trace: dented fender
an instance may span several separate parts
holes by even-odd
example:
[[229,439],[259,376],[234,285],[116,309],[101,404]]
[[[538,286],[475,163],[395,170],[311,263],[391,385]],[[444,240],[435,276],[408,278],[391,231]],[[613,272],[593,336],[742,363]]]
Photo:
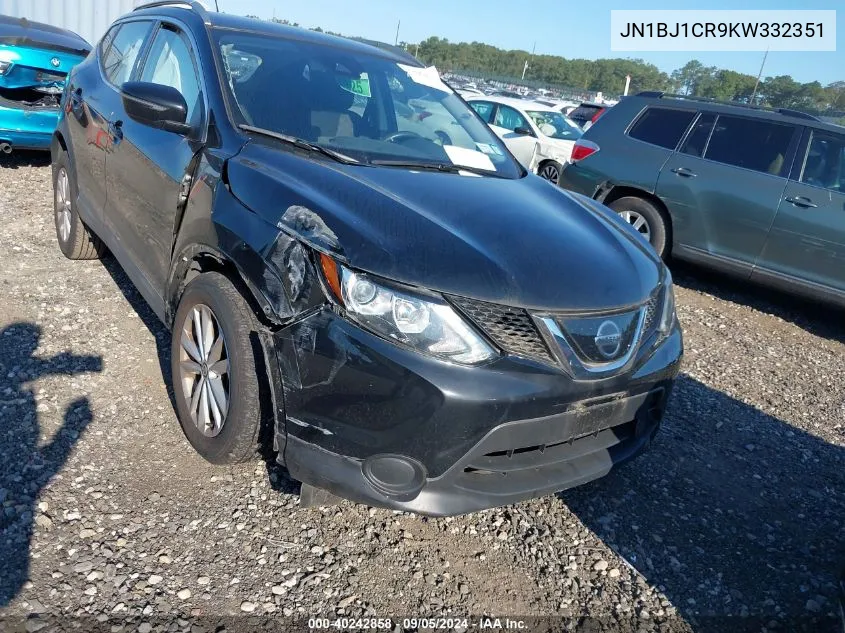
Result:
[[[241,204],[231,193],[225,183],[218,180],[212,195],[214,199],[209,205],[213,210],[211,218],[202,210],[205,204],[188,205],[181,220],[168,284],[166,313],[169,323],[175,314],[182,291],[193,269],[202,269],[202,262],[209,259],[223,267],[232,266],[271,325],[280,326],[289,323],[308,310],[325,302],[325,297],[311,253],[301,240],[267,221]],[[293,223],[302,223],[301,215],[294,212],[288,218]]]

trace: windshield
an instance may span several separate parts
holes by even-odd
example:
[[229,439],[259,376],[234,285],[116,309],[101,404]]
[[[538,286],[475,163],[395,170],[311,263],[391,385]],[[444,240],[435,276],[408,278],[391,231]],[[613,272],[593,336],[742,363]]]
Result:
[[578,140],[583,134],[582,130],[570,119],[559,112],[539,111],[526,111],[543,134],[551,138],[565,140]]
[[434,68],[420,68],[395,62],[379,55],[347,50],[343,48],[252,33],[221,30],[216,31],[216,45],[221,54],[227,78],[228,93],[238,125],[245,124],[304,140],[335,151],[362,163],[457,165],[512,178],[520,177],[522,171],[498,139],[466,104],[444,84]]

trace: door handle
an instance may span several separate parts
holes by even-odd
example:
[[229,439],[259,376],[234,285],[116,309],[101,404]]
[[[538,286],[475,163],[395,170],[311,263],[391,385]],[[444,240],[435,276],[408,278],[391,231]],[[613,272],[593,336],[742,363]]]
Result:
[[697,174],[687,168],[680,167],[670,170],[675,174],[683,177],[692,178],[697,176]]
[[806,208],[816,208],[819,206],[812,202],[809,198],[802,196],[785,197],[784,199],[785,201],[792,204],[797,207]]

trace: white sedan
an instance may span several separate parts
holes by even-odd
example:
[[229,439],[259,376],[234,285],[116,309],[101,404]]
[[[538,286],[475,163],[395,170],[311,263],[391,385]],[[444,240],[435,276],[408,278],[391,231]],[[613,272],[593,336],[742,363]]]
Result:
[[564,165],[570,161],[575,142],[583,135],[578,126],[559,111],[551,107],[531,101],[504,97],[478,96],[468,96],[466,100],[504,142],[508,148],[526,169],[533,171],[545,179],[557,184]]

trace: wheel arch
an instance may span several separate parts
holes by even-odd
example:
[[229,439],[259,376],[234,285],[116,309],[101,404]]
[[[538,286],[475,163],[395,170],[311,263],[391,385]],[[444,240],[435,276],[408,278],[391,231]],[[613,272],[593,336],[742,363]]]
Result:
[[666,231],[666,243],[665,252],[667,257],[671,254],[674,243],[674,230],[672,217],[667,206],[658,196],[643,189],[635,187],[621,185],[615,186],[612,185],[604,189],[600,188],[599,193],[595,198],[608,207],[614,202],[626,197],[635,197],[651,203],[664,218]]
[[280,324],[273,302],[249,277],[238,263],[228,254],[217,248],[203,244],[192,244],[183,249],[174,259],[168,283],[165,305],[165,316],[168,327],[172,327],[180,299],[188,283],[201,274],[209,272],[219,272],[231,280],[238,288],[253,308],[262,324],[273,327]]
[[185,248],[174,258],[165,305],[165,315],[168,327],[173,329],[177,309],[185,288],[195,278],[205,273],[216,272],[225,276],[231,281],[254,311],[260,325],[256,344],[260,346],[261,354],[257,359],[264,367],[259,367],[259,374],[266,377],[261,386],[272,408],[272,418],[261,432],[260,442],[267,451],[271,447],[282,456],[286,442],[286,423],[283,382],[280,368],[276,358],[272,332],[281,325],[277,310],[272,301],[249,277],[233,257],[217,248],[202,244],[194,244]]

